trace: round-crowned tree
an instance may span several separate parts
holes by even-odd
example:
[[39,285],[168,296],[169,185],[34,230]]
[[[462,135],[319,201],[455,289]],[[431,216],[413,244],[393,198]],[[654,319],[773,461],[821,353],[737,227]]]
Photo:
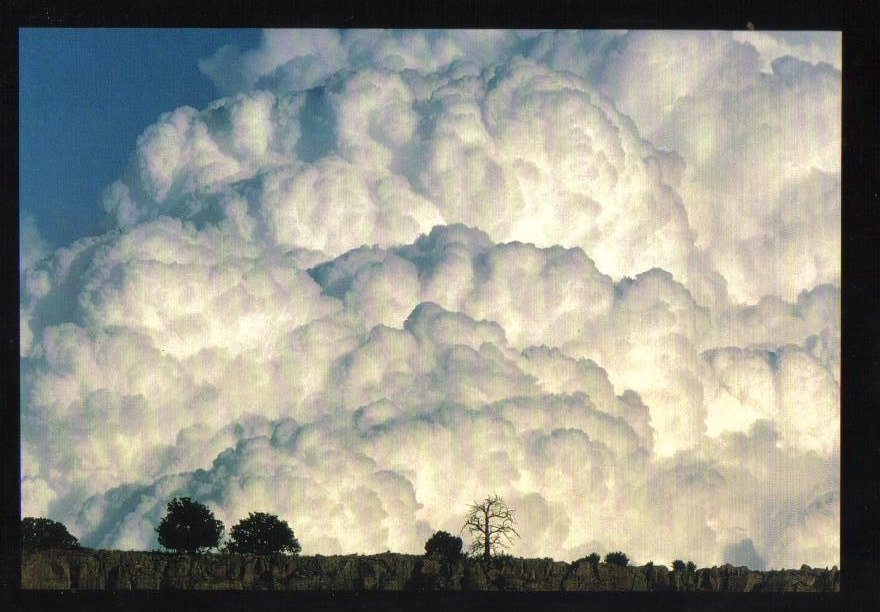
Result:
[[624,567],[628,565],[629,561],[628,556],[622,552],[617,551],[615,552],[609,552],[605,557],[605,563]]
[[587,562],[594,566],[598,566],[600,562],[601,558],[599,554],[593,551],[591,554],[584,558]]
[[164,548],[178,552],[195,553],[218,546],[224,530],[223,523],[214,517],[213,512],[201,503],[192,501],[189,497],[173,498],[167,505],[167,513],[156,530],[158,534],[158,542]]
[[67,528],[61,523],[46,518],[25,517],[20,521],[22,548],[36,548],[40,549],[61,548],[79,548],[78,540],[68,532]]
[[673,571],[680,572],[684,572],[686,569],[685,561],[678,559],[672,562],[672,567]]
[[452,560],[459,559],[462,555],[462,539],[444,531],[437,531],[427,541],[425,545],[426,555],[437,554],[445,558]]
[[230,541],[227,545],[227,551],[234,553],[264,555],[284,553],[296,555],[302,550],[288,523],[271,514],[261,512],[251,513],[230,529]]

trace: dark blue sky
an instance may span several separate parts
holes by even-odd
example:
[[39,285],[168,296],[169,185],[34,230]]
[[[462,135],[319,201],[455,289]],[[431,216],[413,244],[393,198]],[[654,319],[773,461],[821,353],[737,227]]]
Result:
[[229,43],[245,49],[257,45],[261,33],[257,30],[83,29],[23,29],[19,30],[20,114],[20,213],[32,217],[42,237],[55,247],[66,245],[78,238],[98,233],[104,217],[100,202],[103,189],[123,172],[134,149],[138,135],[162,113],[186,104],[200,109],[219,96],[213,84],[198,70],[198,60],[209,56],[220,47]]

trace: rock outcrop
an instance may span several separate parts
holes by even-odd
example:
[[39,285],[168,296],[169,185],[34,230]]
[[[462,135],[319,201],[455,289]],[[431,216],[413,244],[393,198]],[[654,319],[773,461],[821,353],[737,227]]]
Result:
[[22,551],[22,589],[105,591],[187,589],[210,590],[291,590],[390,591],[415,590],[542,591],[805,592],[840,591],[840,573],[838,569],[814,569],[804,566],[797,570],[762,572],[729,565],[682,572],[669,571],[665,566],[621,567],[602,563],[594,565],[582,560],[572,564],[545,559],[498,558],[488,566],[474,559],[451,561],[441,558],[388,553],[366,556],[259,556],[224,554],[189,555],[149,552],[80,549],[76,550]]

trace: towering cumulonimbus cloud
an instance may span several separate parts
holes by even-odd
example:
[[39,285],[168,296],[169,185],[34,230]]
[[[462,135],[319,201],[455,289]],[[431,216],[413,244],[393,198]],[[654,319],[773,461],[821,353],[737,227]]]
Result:
[[[226,96],[203,109],[172,109],[142,133],[128,172],[106,190],[104,206],[115,229],[50,252],[33,231],[22,264],[22,492],[24,513],[61,519],[89,546],[150,549],[168,498],[187,494],[208,504],[228,526],[251,511],[270,511],[290,521],[306,553],[420,551],[435,529],[459,532],[467,504],[495,490],[518,512],[517,555],[574,559],[595,551],[624,550],[636,562],[689,558],[702,565],[745,559],[768,566],[830,565],[839,562],[840,199],[839,194],[839,66],[814,61],[834,58],[834,41],[724,33],[269,31],[257,50],[222,49],[200,66]],[[767,57],[781,49],[804,56]]]
[[[687,207],[688,218],[697,238],[696,243],[710,254],[713,267],[723,275],[734,299],[753,302],[768,294],[792,300],[802,291],[823,283],[840,284],[840,34],[815,35],[811,49],[824,49],[817,65],[785,53],[768,57],[759,53],[773,39],[787,51],[793,39],[784,34],[756,36],[757,48],[749,43],[750,34],[710,33],[632,32],[621,39],[615,59],[606,65],[601,87],[613,97],[621,111],[633,117],[644,136],[660,147],[672,149],[687,161],[678,190]],[[807,45],[791,45],[791,52]],[[805,57],[817,57],[811,50]]]
[[[496,241],[518,240],[542,245],[590,246],[589,254],[603,270],[618,277],[658,266],[719,293],[719,282],[695,252],[684,206],[664,176],[679,173],[680,160],[641,139],[634,125],[584,80],[517,56],[502,66],[483,67],[459,60],[437,75],[375,67],[336,77],[317,88],[290,93],[258,90],[220,101],[202,113],[184,107],[166,115],[141,136],[131,179],[111,187],[105,204],[123,226],[165,213],[196,221],[238,217],[230,198],[245,201],[256,232],[281,248],[307,247],[335,256],[366,243],[387,246],[405,243],[436,225],[460,222],[484,230]],[[323,147],[308,135],[322,119],[331,135]]]

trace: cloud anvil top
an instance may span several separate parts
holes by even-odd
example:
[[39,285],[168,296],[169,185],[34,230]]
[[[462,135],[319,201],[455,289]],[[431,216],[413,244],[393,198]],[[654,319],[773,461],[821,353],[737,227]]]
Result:
[[205,502],[226,525],[256,509],[288,519],[305,554],[419,552],[437,529],[458,534],[469,504],[495,490],[517,513],[515,556],[570,559],[622,550],[636,563],[687,558],[704,567],[727,562],[756,568],[840,565],[840,34],[823,33],[272,30],[251,48],[221,47],[197,64],[219,97],[206,105],[171,108],[143,129],[125,172],[106,187],[101,203],[107,232],[71,238],[57,250],[40,236],[41,221],[22,199],[21,397],[23,514],[61,520],[87,547],[155,549],[157,524],[169,499],[186,496]]

